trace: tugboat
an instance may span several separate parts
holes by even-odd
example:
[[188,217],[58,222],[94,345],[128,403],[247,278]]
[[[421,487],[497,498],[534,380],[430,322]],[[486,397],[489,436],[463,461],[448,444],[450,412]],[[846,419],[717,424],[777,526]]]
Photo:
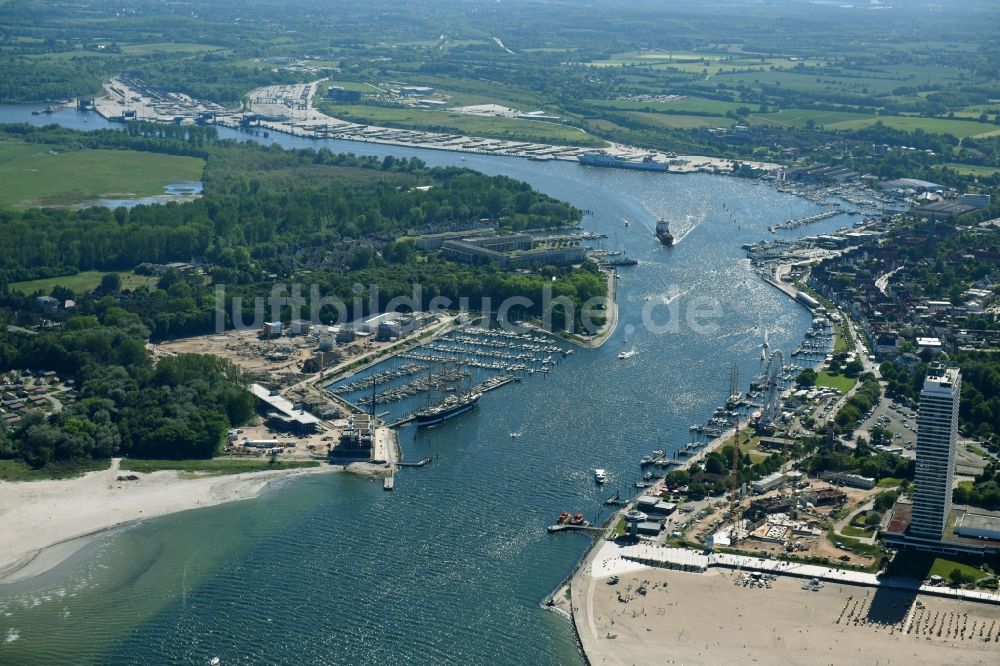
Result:
[[656,224],[655,233],[656,237],[662,245],[669,247],[673,245],[675,240],[674,237],[669,228],[669,222],[665,219],[661,218]]
[[584,517],[582,513],[577,513],[570,519],[568,524],[573,525],[582,525],[584,522]]
[[567,511],[563,511],[559,516],[557,520],[557,524],[561,524],[560,525],[564,523],[569,519],[570,515]]

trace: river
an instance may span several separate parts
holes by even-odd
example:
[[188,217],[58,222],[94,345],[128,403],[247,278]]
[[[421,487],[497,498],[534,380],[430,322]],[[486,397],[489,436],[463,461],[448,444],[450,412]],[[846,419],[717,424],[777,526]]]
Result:
[[[743,386],[759,368],[760,343],[766,328],[771,346],[789,355],[811,323],[808,312],[757,278],[739,245],[768,237],[769,224],[821,212],[820,206],[747,180],[702,174],[672,175],[586,168],[575,164],[411,149],[364,143],[302,139],[273,133],[265,142],[370,155],[418,156],[431,165],[455,165],[512,177],[588,211],[582,226],[608,234],[604,247],[621,248],[640,265],[619,270],[620,327],[601,349],[571,354],[551,372],[486,394],[476,410],[426,432],[404,427],[399,438],[409,461],[433,455],[433,465],[401,471],[392,494],[378,484],[346,475],[316,475],[280,483],[252,500],[153,519],[101,538],[55,570],[30,581],[0,587],[0,663],[204,664],[217,655],[223,664],[292,663],[578,664],[582,661],[568,620],[538,604],[571,571],[590,541],[579,534],[547,535],[544,528],[563,510],[584,512],[592,521],[605,518],[600,501],[615,489],[631,495],[640,456],[657,447],[674,451],[690,439],[689,424],[705,421],[726,398],[730,363],[738,363]],[[96,115],[65,111],[49,116],[30,116],[31,106],[0,106],[0,122],[57,123],[85,130],[109,125]],[[669,294],[682,322],[670,327],[665,305],[652,310],[660,331],[643,326],[643,309],[659,302]],[[660,216],[670,219],[679,244],[668,250],[657,245],[650,229]],[[839,216],[781,236],[809,235],[845,226],[851,218]],[[706,331],[686,322],[689,312],[718,308]],[[600,491],[591,479],[594,467],[607,468],[610,482]],[[636,349],[631,359],[617,359],[622,348]],[[222,136],[248,137],[233,130],[220,130]]]

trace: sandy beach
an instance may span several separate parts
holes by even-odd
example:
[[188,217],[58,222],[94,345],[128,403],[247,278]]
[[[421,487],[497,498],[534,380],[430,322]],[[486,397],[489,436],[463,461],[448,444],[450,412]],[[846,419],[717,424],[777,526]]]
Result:
[[[882,589],[831,583],[816,591],[802,588],[803,580],[779,575],[770,588],[742,586],[743,573],[715,568],[705,573],[690,573],[647,567],[627,562],[599,562],[595,573],[587,565],[572,579],[573,619],[590,664],[642,664],[655,662],[671,664],[724,664],[741,663],[822,665],[852,663],[877,664],[995,664],[1000,653],[1000,606],[932,597]],[[608,585],[608,576],[615,571],[621,580],[615,585]]]
[[179,471],[163,471],[138,475],[139,481],[117,481],[119,475],[136,473],[119,471],[117,458],[108,470],[92,472],[75,479],[0,483],[0,584],[25,580],[51,569],[103,532],[115,527],[152,517],[249,498],[256,495],[272,480],[298,475],[336,471],[341,468],[328,466],[259,472],[231,475],[184,478]]

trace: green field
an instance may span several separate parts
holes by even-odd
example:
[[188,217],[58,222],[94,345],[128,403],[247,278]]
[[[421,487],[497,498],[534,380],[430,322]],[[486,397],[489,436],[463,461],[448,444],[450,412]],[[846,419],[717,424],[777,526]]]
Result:
[[885,126],[906,131],[921,129],[928,133],[951,134],[959,139],[976,136],[996,135],[1000,134],[1000,126],[989,123],[981,123],[976,121],[939,118],[929,118],[913,116],[871,116],[867,118],[826,124],[826,129],[835,130],[841,129],[848,130],[854,130],[873,125],[880,120]]
[[[923,580],[935,575],[947,580],[951,571],[957,568],[965,575],[980,578],[987,575],[972,564],[978,564],[979,560],[973,558],[951,559],[936,557],[932,554],[909,551],[900,551],[888,568],[888,576],[901,576]],[[997,565],[994,560],[993,565]]]
[[816,386],[823,387],[833,388],[845,393],[851,389],[857,382],[857,380],[840,375],[831,374],[825,371],[820,371],[817,377]]
[[871,76],[863,77],[841,76],[824,73],[820,71],[806,71],[776,70],[771,71],[733,72],[721,72],[704,82],[704,85],[721,83],[728,87],[739,85],[760,86],[779,86],[784,89],[811,92],[844,92],[868,95],[872,94],[877,95],[888,94],[900,85],[901,81]]
[[987,177],[995,174],[1000,173],[1000,168],[987,166],[973,165],[969,165],[957,163],[947,163],[934,166],[939,167],[947,167],[962,175],[967,175],[981,177]]
[[851,346],[849,338],[849,333],[845,336],[845,331],[844,324],[840,324],[837,328],[834,339],[833,353],[836,354],[847,353],[851,351]]
[[121,47],[122,52],[131,55],[146,55],[154,53],[194,53],[214,51],[223,49],[223,47],[207,44],[163,42],[159,43],[128,44]]
[[488,117],[456,113],[445,110],[434,110],[342,104],[326,104],[321,107],[322,111],[334,117],[370,124],[430,131],[452,132],[466,135],[568,145],[604,145],[604,141],[585,133],[578,129],[555,123],[503,117]]
[[175,470],[194,474],[199,473],[217,475],[244,473],[248,472],[317,467],[321,464],[317,461],[276,461],[272,463],[270,459],[256,460],[218,458],[207,460],[150,460],[128,459],[122,461],[120,466],[121,470],[129,470],[144,473],[166,470]]
[[732,125],[731,119],[712,116],[707,116],[637,112],[627,112],[628,116],[652,125],[675,129],[687,129],[711,127],[727,127]]
[[29,481],[51,479],[63,479],[76,477],[88,472],[109,469],[111,460],[93,460],[87,459],[79,460],[68,463],[50,463],[42,468],[34,469],[21,460],[5,460],[0,460],[0,481]]
[[735,111],[742,107],[756,109],[758,105],[750,105],[734,102],[694,97],[683,97],[679,99],[662,102],[648,101],[610,100],[588,99],[587,103],[599,108],[629,111],[648,111],[661,112],[666,111],[717,114],[721,116],[730,111]]
[[790,108],[766,114],[755,114],[750,121],[799,127],[805,127],[810,119],[819,127],[827,127],[832,124],[852,121],[859,122],[871,121],[871,124],[882,117],[872,115],[845,111],[830,111],[806,109]]
[[0,145],[0,206],[71,206],[102,198],[135,198],[162,194],[164,186],[176,182],[201,180],[205,162],[198,158],[119,150],[77,150],[64,152],[39,145],[4,140]]
[[373,94],[382,92],[384,90],[372,84],[350,81],[329,80],[323,84],[322,90],[327,90],[331,87],[339,87],[345,90],[357,91],[368,94]]
[[[78,274],[20,282],[9,283],[9,289],[28,295],[33,294],[40,290],[46,294],[50,293],[53,287],[58,285],[69,289],[78,294],[89,292],[96,288],[100,283],[104,273],[96,271],[85,271]],[[121,273],[121,290],[134,290],[144,285],[152,286],[158,281],[156,277],[137,275],[130,271]]]

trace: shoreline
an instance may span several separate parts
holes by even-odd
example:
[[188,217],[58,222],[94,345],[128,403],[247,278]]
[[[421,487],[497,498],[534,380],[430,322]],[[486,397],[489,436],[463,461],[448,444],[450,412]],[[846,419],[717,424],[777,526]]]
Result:
[[[314,106],[318,85],[328,78],[324,77],[307,83],[293,84],[307,100],[303,108],[290,108],[271,99],[273,91],[285,88],[287,84],[277,84],[253,89],[245,95],[251,101],[245,113],[237,109],[226,109],[213,102],[189,98],[182,115],[189,121],[196,121],[204,111],[212,114],[211,124],[235,130],[256,133],[273,131],[303,138],[340,140],[461,153],[519,157],[544,161],[578,161],[579,155],[597,150],[611,151],[632,158],[652,153],[666,160],[664,173],[677,174],[706,172],[732,174],[738,163],[771,172],[785,168],[780,164],[753,160],[694,155],[679,156],[661,151],[622,144],[589,134],[581,128],[573,128],[599,141],[601,145],[573,145],[523,139],[495,138],[466,135],[415,128],[385,126],[343,119],[328,115]],[[130,119],[161,124],[170,120],[145,94],[145,89],[134,90],[130,84],[113,76],[102,82],[102,94],[94,99],[93,111],[110,122],[124,121],[126,111],[134,114]],[[411,133],[416,136],[404,139],[395,136],[401,133]],[[254,125],[245,124],[247,113]]]
[[5,525],[0,537],[0,586],[26,581],[51,570],[107,532],[148,519],[255,497],[275,480],[316,473],[339,473],[341,469],[330,465],[314,467],[185,478],[180,471],[159,471],[147,474],[128,472],[139,477],[139,481],[118,481],[120,459],[114,459],[110,469],[91,472],[73,479],[0,483],[0,519]]
[[[575,628],[587,664],[643,664],[653,655],[667,650],[674,663],[790,663],[816,666],[860,660],[864,663],[955,664],[990,664],[999,638],[996,627],[1000,606],[932,596],[922,591],[863,587],[831,581],[817,587],[786,575],[758,581],[745,571],[713,568],[703,573],[643,566],[612,557],[597,563],[603,570],[588,574],[574,589]],[[610,586],[606,577],[613,573],[619,577],[619,583]]]

